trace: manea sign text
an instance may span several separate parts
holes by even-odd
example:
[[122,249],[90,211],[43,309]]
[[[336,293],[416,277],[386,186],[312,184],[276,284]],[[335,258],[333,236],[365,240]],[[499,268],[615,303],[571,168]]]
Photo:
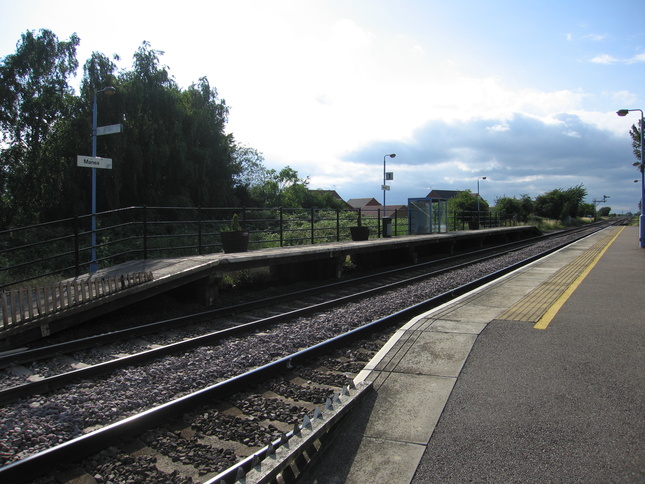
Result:
[[108,169],[112,169],[112,159],[108,158],[95,157],[89,156],[77,155],[77,166],[82,167],[95,168]]

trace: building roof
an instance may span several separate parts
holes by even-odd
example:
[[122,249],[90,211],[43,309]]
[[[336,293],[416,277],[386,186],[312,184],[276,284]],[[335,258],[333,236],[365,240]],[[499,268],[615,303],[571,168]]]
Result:
[[334,199],[340,200],[340,201],[344,203],[346,207],[350,207],[353,208],[334,190],[328,189],[309,189],[310,192],[315,192],[318,194],[325,196],[325,195],[329,195]]
[[445,199],[447,200],[455,197],[461,191],[457,190],[432,190],[427,196],[426,198],[438,198]]
[[334,190],[328,189],[310,189],[310,191],[316,192],[324,195],[329,194],[334,198],[340,200],[344,201],[340,195]]
[[373,198],[357,198],[355,199],[349,199],[347,202],[351,207],[357,209],[362,208],[368,206],[373,207],[382,205],[375,199]]
[[399,217],[408,217],[408,209],[407,205],[386,205],[383,211],[383,217],[395,218],[395,213]]

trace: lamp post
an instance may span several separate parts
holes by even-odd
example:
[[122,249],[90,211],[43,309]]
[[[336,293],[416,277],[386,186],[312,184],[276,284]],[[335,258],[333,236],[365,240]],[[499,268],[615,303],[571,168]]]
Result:
[[643,212],[645,208],[645,154],[644,137],[645,123],[642,109],[622,109],[615,113],[619,116],[625,116],[632,111],[640,111],[641,115],[640,124],[640,136],[641,138],[640,143],[641,161],[639,167],[639,163],[634,163],[634,166],[638,166],[641,173],[641,201],[639,223],[639,239],[641,248],[645,248],[645,221]]
[[[91,167],[91,189],[92,193],[91,210],[91,249],[90,274],[94,274],[98,269],[96,246],[96,167]],[[97,109],[97,94],[102,93],[106,95],[113,95],[116,91],[115,87],[109,86],[95,92],[93,98],[92,125],[92,158],[97,156],[96,150],[97,136],[97,120],[98,116]]]
[[[386,182],[387,178],[386,169],[386,158],[388,157],[392,158],[396,157],[396,154],[392,153],[393,154],[388,154],[384,155],[383,164],[383,187],[382,185],[383,193],[383,216],[385,215],[386,199],[386,193],[387,187]],[[392,180],[391,176],[389,179]]]
[[478,220],[478,224],[477,229],[480,229],[480,187],[479,180],[486,180],[487,176],[482,176],[484,177],[478,177],[477,182],[477,204]]

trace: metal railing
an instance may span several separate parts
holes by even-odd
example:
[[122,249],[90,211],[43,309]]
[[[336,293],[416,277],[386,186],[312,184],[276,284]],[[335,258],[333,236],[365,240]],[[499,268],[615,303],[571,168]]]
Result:
[[[214,208],[192,207],[155,207],[137,206],[97,213],[96,237],[97,261],[102,268],[131,260],[206,254],[222,251],[221,232],[229,229],[233,215],[237,214],[242,227],[250,233],[250,249],[323,243],[351,239],[349,227],[357,224],[357,211],[352,209],[336,210],[285,208],[268,209],[241,207]],[[91,215],[77,217],[0,231],[0,288],[48,277],[56,278],[77,277],[88,273],[91,254]],[[371,227],[372,237],[378,237],[381,231],[381,210],[363,210],[362,224]],[[407,234],[407,220],[398,220],[396,235]]]
[[[382,209],[369,207],[358,210],[351,209],[279,208],[272,209],[241,207],[214,208],[196,207],[157,207],[135,206],[121,209],[97,213],[96,237],[97,261],[102,268],[133,260],[208,254],[222,251],[221,232],[228,230],[235,213],[244,230],[249,232],[249,249],[315,244],[346,240],[351,240],[350,227],[356,225],[360,212],[362,225],[370,228],[370,238],[382,237]],[[0,231],[0,289],[47,277],[55,279],[78,277],[88,273],[91,256],[91,215],[77,217]],[[477,219],[477,212],[458,212],[449,215],[449,230],[464,230],[472,227],[472,220]],[[395,212],[391,222],[392,236],[409,235],[408,220]],[[482,212],[479,218],[481,227],[500,226],[500,220],[487,212]]]

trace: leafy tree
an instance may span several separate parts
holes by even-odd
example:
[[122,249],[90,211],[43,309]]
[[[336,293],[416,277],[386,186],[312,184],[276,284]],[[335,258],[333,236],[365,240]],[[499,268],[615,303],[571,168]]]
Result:
[[630,132],[630,134],[632,141],[633,152],[637,160],[639,161],[635,164],[639,170],[639,171],[643,171],[644,168],[641,164],[642,159],[641,156],[641,133],[639,129],[636,125],[632,125]]
[[[455,213],[458,220],[469,223],[470,227],[475,229],[478,222],[478,194],[472,193],[470,189],[461,191],[454,197],[448,200],[448,211]],[[483,212],[490,210],[488,204],[483,198],[479,198],[479,210]]]
[[[264,168],[262,154],[250,147],[237,145],[232,135],[225,132],[229,108],[205,77],[184,90],[180,89],[161,60],[163,53],[144,42],[134,54],[132,69],[119,71],[113,60],[95,51],[84,65],[80,94],[76,97],[67,80],[77,70],[76,51],[80,39],[74,34],[68,42],[60,42],[51,31],[24,33],[15,54],[1,59],[0,66],[0,222],[3,226],[25,224],[89,213],[91,204],[91,170],[76,167],[76,155],[90,154],[92,149],[93,101],[98,101],[98,126],[121,123],[125,127],[121,134],[97,137],[97,155],[114,159],[112,170],[97,170],[97,210],[102,211],[135,205],[187,206],[229,206],[241,203],[248,206],[307,206],[325,208],[339,203],[327,194],[311,192],[308,188],[309,180],[288,166],[279,171]],[[108,85],[117,89],[113,97],[101,94]]]
[[275,207],[282,206],[295,207],[302,206],[299,202],[303,200],[305,196],[309,182],[308,178],[300,179],[297,171],[287,166],[278,172],[274,169],[265,170],[263,174],[263,180],[257,185],[251,187],[251,193],[252,197],[260,206],[267,207]]
[[114,158],[113,170],[99,180],[99,210],[132,205],[197,206],[220,206],[229,204],[232,199],[232,178],[234,167],[232,162],[233,138],[225,133],[228,111],[225,102],[218,99],[216,91],[204,77],[184,91],[180,90],[166,68],[160,61],[163,52],[154,50],[145,41],[135,54],[133,69],[114,77],[114,66],[102,55],[95,53],[85,66],[85,75],[82,90],[90,100],[92,93],[107,85],[114,85],[118,92],[109,98],[102,98],[99,112],[104,124],[124,122],[123,134],[102,137],[98,155]]
[[578,215],[578,216],[589,217],[593,217],[593,215],[595,211],[595,207],[593,203],[582,203],[579,208]]
[[266,169],[264,166],[264,158],[262,153],[251,147],[244,145],[236,145],[232,154],[234,175],[233,180],[235,186],[243,187],[248,189],[252,186],[260,184],[264,179],[266,175]]
[[535,210],[536,214],[542,217],[553,219],[563,220],[570,216],[574,218],[579,215],[579,211],[582,201],[587,194],[587,191],[582,184],[565,190],[561,189],[556,189],[536,197],[535,204]]
[[527,214],[525,213],[522,205],[522,201],[515,197],[501,197],[496,200],[495,208],[501,216],[507,219],[512,219],[518,221],[527,221]]
[[[477,194],[468,189],[468,190],[461,191],[454,197],[448,200],[448,211],[477,211],[478,205]],[[481,211],[487,211],[490,207],[484,198],[480,198],[479,205]]]
[[601,208],[598,211],[598,216],[603,217],[608,217],[611,211],[611,207],[606,206]]
[[522,194],[520,200],[522,218],[524,216],[524,220],[528,220],[531,215],[534,214],[534,200],[527,194]]
[[308,193],[303,203],[303,208],[310,208],[314,207],[317,208],[340,209],[347,208],[347,204],[343,201],[335,197],[327,190],[308,190]]
[[68,41],[60,41],[51,31],[43,29],[38,32],[29,31],[22,35],[15,54],[4,57],[0,66],[0,125],[3,147],[0,151],[0,200],[3,226],[40,221],[55,210],[56,197],[52,197],[52,193],[58,194],[66,183],[65,176],[67,172],[61,164],[61,157],[54,155],[60,151],[55,142],[64,143],[64,138],[49,136],[62,131],[61,124],[76,111],[77,106],[73,98],[73,91],[68,84],[68,77],[74,74],[78,65],[76,58],[76,50],[80,40],[74,33]]

